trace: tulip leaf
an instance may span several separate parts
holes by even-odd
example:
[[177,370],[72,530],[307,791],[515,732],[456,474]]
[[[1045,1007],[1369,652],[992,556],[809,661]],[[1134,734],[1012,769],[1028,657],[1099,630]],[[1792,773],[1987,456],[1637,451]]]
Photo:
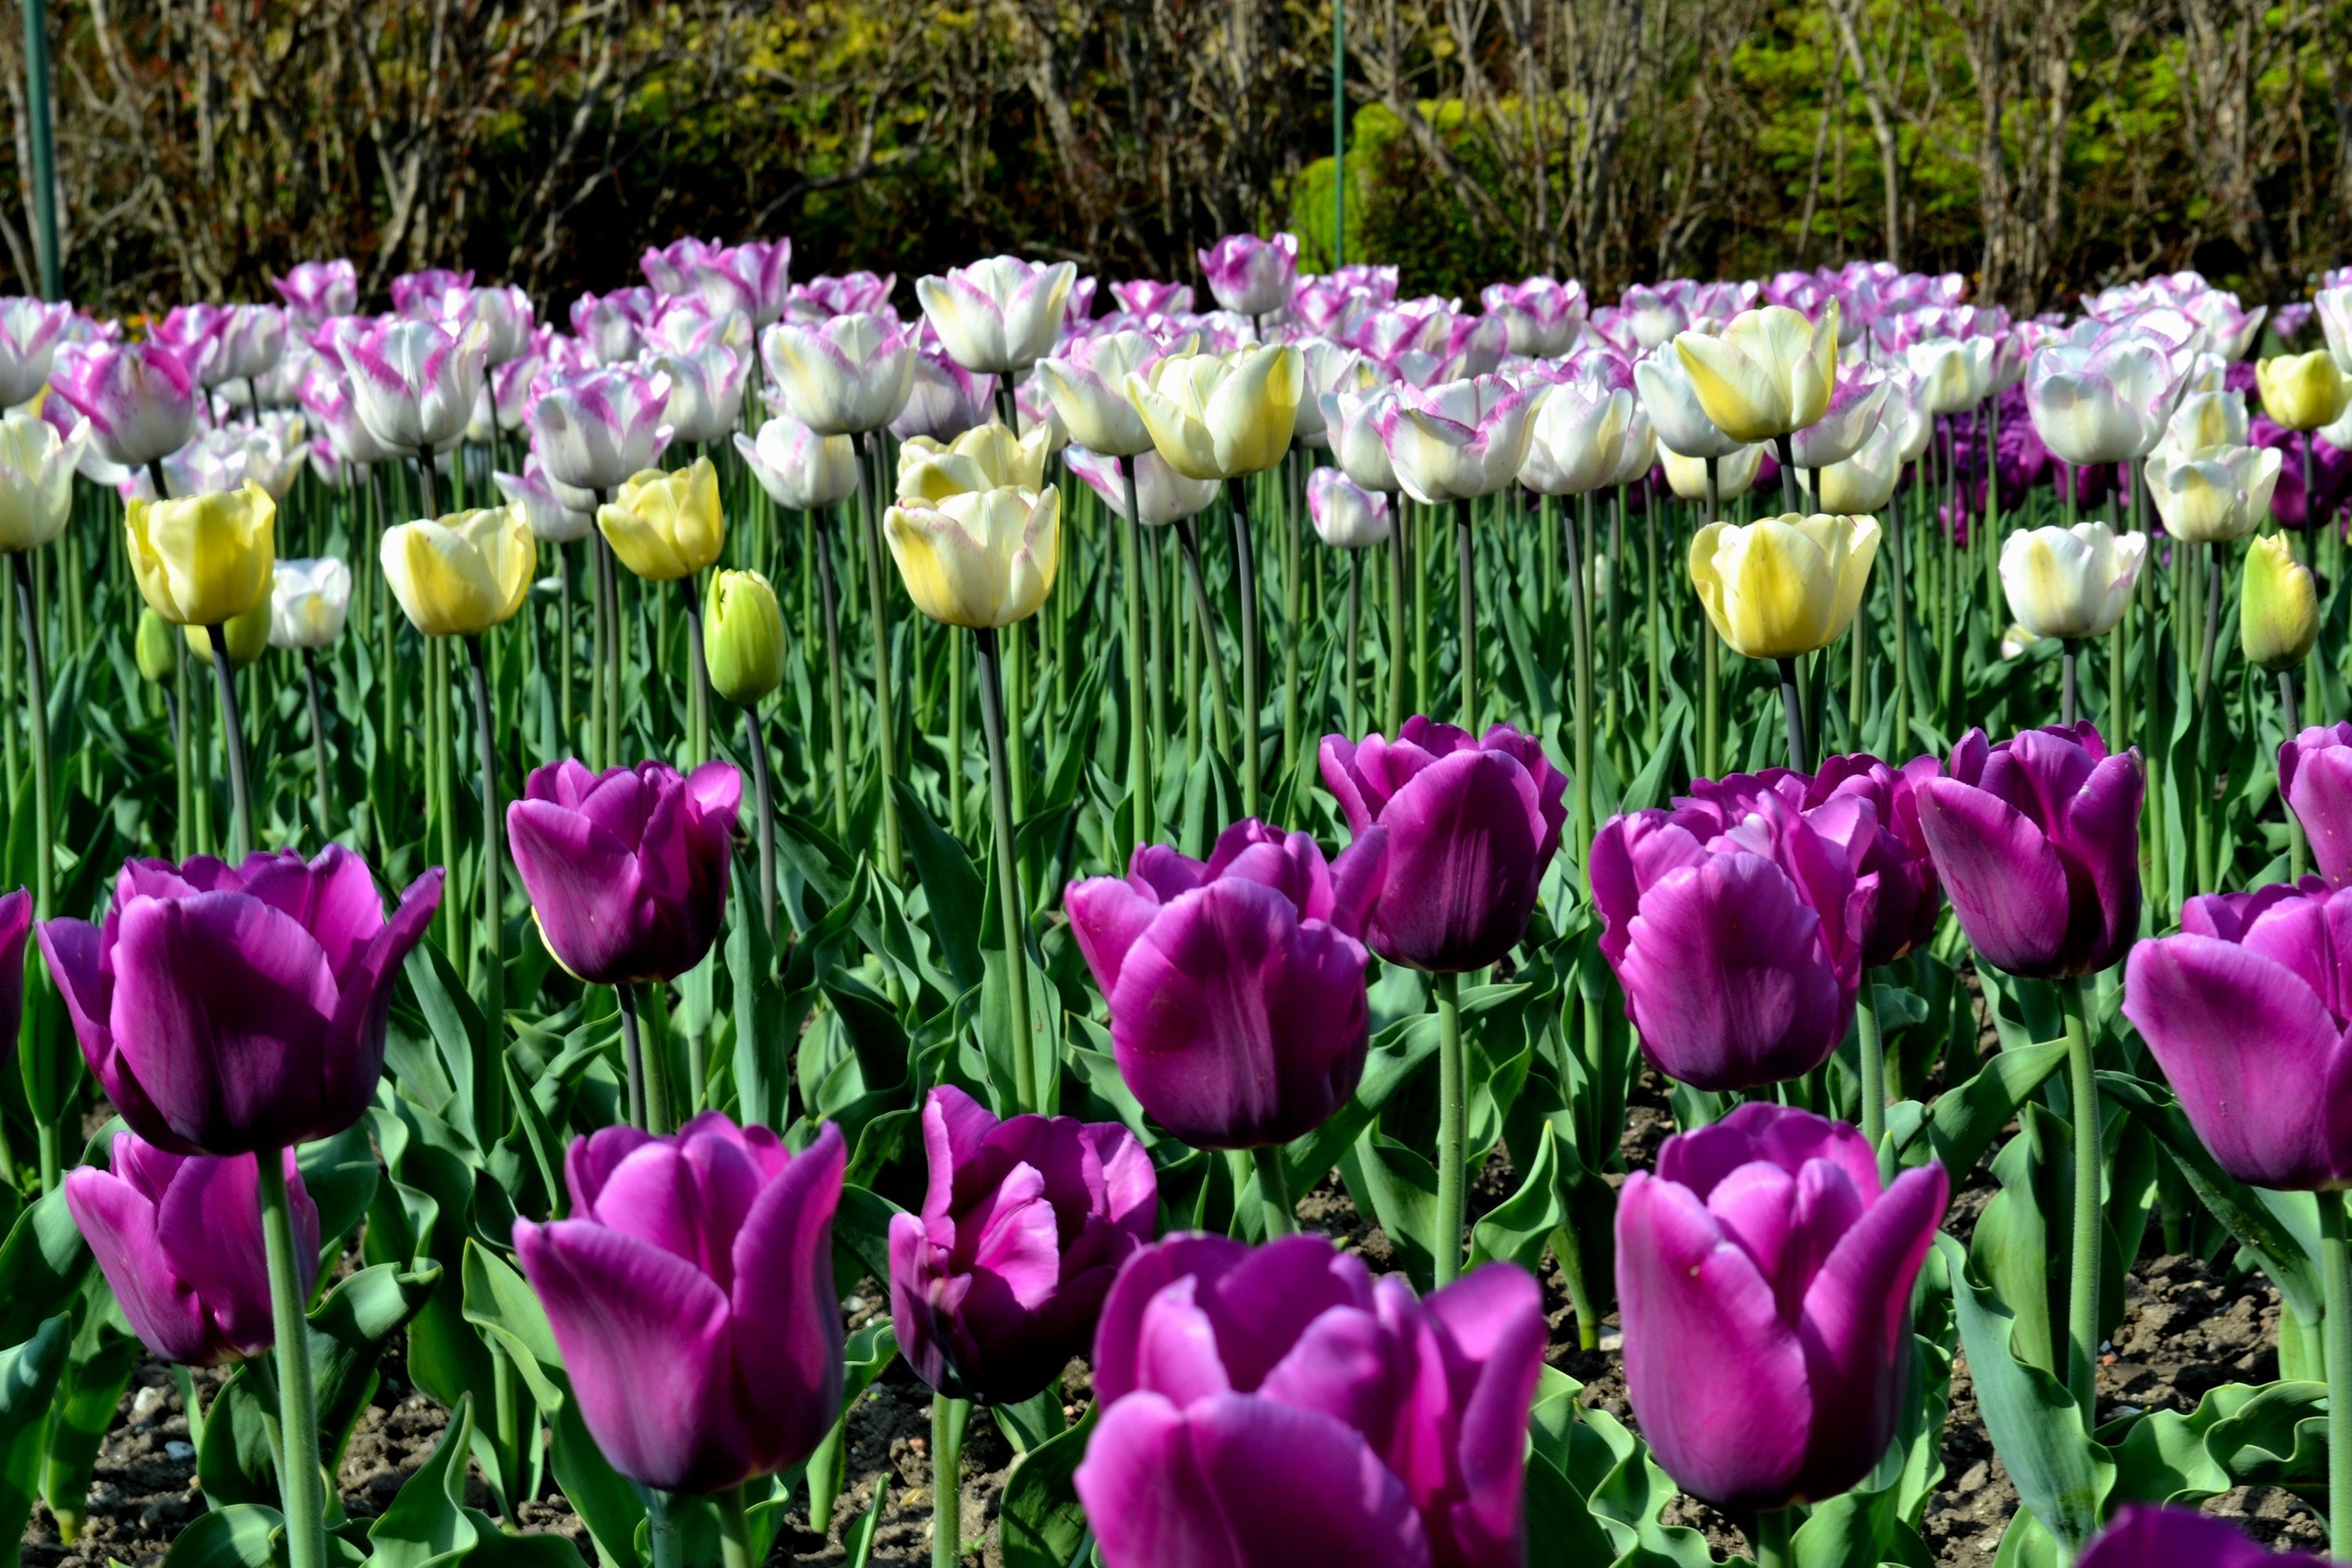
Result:
[[1404,1270],[1419,1290],[1432,1289],[1437,1225],[1436,1173],[1430,1162],[1415,1150],[1381,1135],[1376,1128],[1369,1127],[1339,1160],[1343,1180],[1360,1210],[1370,1213],[1395,1247]]
[[1066,1568],[1087,1531],[1086,1516],[1077,1498],[1073,1479],[1099,1415],[1099,1404],[1090,1404],[1084,1417],[1076,1425],[1019,1457],[1005,1483],[1000,1508],[1001,1544],[1006,1568]]
[[[805,1462],[811,1527],[821,1535],[828,1529],[831,1511],[841,1487],[847,1422],[858,1400],[897,1356],[896,1331],[890,1320],[885,1317],[849,1335],[845,1349],[845,1384],[840,1412],[828,1434]],[[1058,1413],[1059,1384],[1051,1390]],[[760,1552],[754,1561],[764,1560],[764,1552]]]
[[538,1217],[562,1219],[568,1209],[568,1194],[562,1173],[561,1143],[541,1106],[520,1073],[514,1056],[503,1054],[501,1064],[509,1098],[514,1108],[517,1125],[532,1157],[532,1163],[547,1206]]
[[2004,1050],[1991,1058],[1974,1077],[1939,1095],[1915,1132],[1895,1147],[1896,1163],[1904,1168],[1923,1164],[1931,1157],[1942,1162],[1952,1176],[1954,1191],[2028,1098],[2064,1063],[2066,1044],[2063,1040]]
[[[1590,1496],[1590,1507],[1619,1551],[1616,1564],[1649,1568],[1713,1568],[1714,1558],[1704,1535],[1694,1528],[1663,1524],[1663,1511],[1677,1494],[1673,1480],[1637,1440]],[[1602,1413],[1587,1412],[1588,1420]]]
[[1626,784],[1615,810],[1628,814],[1656,806],[1664,792],[1667,774],[1681,754],[1684,731],[1691,720],[1689,699],[1677,693],[1671,700],[1659,724],[1659,743]]
[[548,1374],[563,1371],[563,1363],[542,1304],[519,1271],[502,1257],[469,1239],[465,1248],[462,1268],[463,1313],[465,1319],[492,1336],[514,1363],[541,1406],[551,1409],[564,1400],[564,1394]]
[[436,1111],[478,1151],[486,1151],[491,1140],[476,1121],[477,1066],[487,1047],[488,1026],[450,961],[431,940],[425,940],[412,950],[403,967],[403,980],[415,1002],[452,1089],[449,1101]]
[[208,1503],[216,1510],[230,1505],[264,1504],[274,1511],[280,1500],[277,1479],[276,1418],[279,1395],[268,1361],[257,1359],[242,1363],[225,1380],[205,1412],[203,1433],[197,1446],[197,1481]]
[[429,1457],[412,1473],[368,1531],[372,1568],[416,1568],[452,1563],[465,1556],[481,1539],[464,1504],[465,1460],[473,1435],[472,1395],[460,1394],[441,1437]]
[[317,1411],[329,1455],[338,1458],[379,1384],[378,1367],[385,1349],[431,1299],[442,1275],[439,1266],[429,1263],[413,1271],[390,1262],[365,1267],[339,1281],[310,1315]]
[[91,1255],[65,1203],[63,1189],[59,1186],[20,1212],[0,1248],[0,1344],[19,1344],[33,1338],[47,1320],[65,1310],[79,1289],[91,1263]]
[[78,1524],[81,1521],[99,1448],[133,1371],[147,1353],[130,1330],[103,1279],[93,1280],[82,1320],[53,1399],[43,1490],[54,1515]]
[[1547,1239],[1568,1217],[1559,1187],[1558,1138],[1551,1122],[1542,1121],[1535,1155],[1525,1164],[1517,1191],[1479,1219],[1472,1230],[1471,1268],[1499,1258],[1512,1261],[1538,1274]]
[[959,989],[967,990],[982,982],[980,936],[983,916],[982,879],[963,847],[937,823],[905,780],[891,780],[907,849],[924,893],[929,915],[929,925]]
[[[238,1503],[220,1507],[191,1522],[173,1542],[163,1560],[166,1568],[282,1568],[289,1557],[284,1539],[284,1517],[278,1509],[252,1503]],[[336,1538],[330,1532],[330,1555],[333,1556]]]
[[992,1405],[990,1412],[1003,1434],[1020,1454],[1034,1451],[1068,1428],[1061,1385],[1058,1376],[1047,1387],[1016,1404]]
[[380,1174],[365,1124],[357,1123],[339,1135],[300,1146],[297,1161],[304,1186],[318,1212],[322,1263],[321,1279],[331,1273],[331,1260],[341,1256],[342,1243],[365,1215],[374,1197]]
[[2016,1314],[1971,1273],[1967,1254],[1954,1238],[1940,1235],[1935,1244],[1949,1272],[1961,1338],[1985,1426],[2024,1504],[2071,1551],[2079,1549],[2097,1527],[2104,1503],[2116,1480],[2116,1467],[2108,1451],[2084,1430],[2080,1411],[2065,1387],[2049,1372],[2019,1358],[2010,1342]]
[[69,1319],[61,1313],[40,1322],[24,1342],[0,1352],[0,1528],[11,1540],[21,1540],[39,1486],[46,1442],[45,1423],[69,1356],[73,1333]]
[[836,1284],[853,1283],[862,1276],[886,1282],[890,1277],[888,1232],[892,1218],[905,1211],[890,1200],[859,1184],[845,1183],[833,1226],[834,1258]]

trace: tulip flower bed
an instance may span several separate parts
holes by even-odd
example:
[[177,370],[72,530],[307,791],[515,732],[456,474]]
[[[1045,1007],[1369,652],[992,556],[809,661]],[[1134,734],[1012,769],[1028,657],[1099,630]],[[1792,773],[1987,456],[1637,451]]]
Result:
[[520,292],[418,272],[364,316],[348,262],[295,268],[277,306],[185,306],[131,331],[33,300],[0,301],[0,523],[16,593],[1,601],[1,966],[0,1515],[41,1563],[635,1568],[979,1561],[1018,1568],[2057,1565],[2253,1562],[2266,1542],[2351,1555],[2352,1303],[2344,1189],[2352,1184],[2352,731],[2339,515],[2352,479],[2352,276],[2317,294],[2327,349],[2261,342],[2265,317],[2189,274],[2098,295],[2081,320],[2013,321],[1948,279],[1877,268],[1630,289],[1611,307],[1542,278],[1457,301],[1400,299],[1393,268],[1297,277],[1294,241],[1236,235],[1199,258],[1206,286],[1078,279],[1073,268],[998,257],[939,277],[790,279],[785,243],[649,250],[644,287],[576,300],[562,334]]

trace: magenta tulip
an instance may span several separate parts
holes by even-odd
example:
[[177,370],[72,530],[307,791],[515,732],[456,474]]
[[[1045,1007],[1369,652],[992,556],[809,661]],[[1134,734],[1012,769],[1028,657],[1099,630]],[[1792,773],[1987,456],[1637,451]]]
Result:
[[1954,747],[1948,776],[1926,780],[1916,790],[1920,829],[1963,931],[1985,961],[2013,974],[2052,979],[2095,973],[2120,961],[2137,933],[2141,899],[2138,821],[2146,781],[2137,750],[2110,757],[2096,729],[2087,720],[2072,728],[2034,729],[1991,746],[1981,729],[1972,730]]
[[518,1219],[513,1240],[522,1270],[544,1304],[586,1426],[613,1468],[642,1485],[677,1493],[720,1491],[803,1459],[832,1427],[843,1397],[844,1335],[832,1265],[832,1227],[846,1162],[840,1130],[827,1121],[811,1146],[795,1155],[766,1127],[741,1128],[714,1110],[663,1138],[629,1127],[611,1127],[572,1142],[564,1163],[572,1217],[542,1225]]
[[665,763],[651,761],[594,773],[570,758],[531,772],[522,798],[509,805],[507,821],[512,855],[549,952],[576,978],[608,984],[672,980],[698,963],[717,937],[725,901],[731,845],[742,793],[740,774],[730,763],[709,762],[683,777]]
[[2084,1549],[2076,1568],[2325,1568],[2325,1559],[2305,1553],[2277,1554],[2253,1541],[2225,1520],[2203,1514],[2193,1509],[2133,1503],[2118,1508],[2113,1523]]
[[1072,1118],[1022,1115],[1002,1121],[953,1085],[932,1089],[921,1113],[929,1178],[921,1215],[895,1215],[889,1231],[891,1301],[899,1350],[919,1379],[950,1396],[1016,1404],[1044,1389],[1088,1344],[1104,1300],[1122,1263],[1150,1240],[1156,1218],[1157,1178],[1150,1160],[1132,1133],[1117,1122],[1083,1124]]
[[1197,257],[1213,295],[1223,309],[1249,316],[1259,316],[1286,306],[1296,281],[1298,241],[1295,234],[1278,233],[1269,241],[1247,233],[1224,236],[1211,247],[1199,251]]
[[1539,742],[1498,722],[1477,740],[1457,728],[1415,715],[1392,742],[1375,733],[1358,745],[1340,735],[1326,735],[1320,750],[1320,770],[1358,841],[1371,857],[1364,939],[1383,959],[1432,973],[1465,972],[1496,963],[1519,942],[1532,913],[1540,880],[1557,848],[1565,815],[1566,777],[1552,766]]
[[149,1350],[162,1359],[193,1366],[210,1366],[258,1354],[273,1346],[274,1333],[265,1250],[257,1158],[281,1160],[292,1220],[300,1290],[306,1298],[317,1277],[320,1222],[291,1150],[217,1157],[173,1153],[124,1131],[111,1140],[110,1168],[76,1167],[64,1179],[65,1201],[133,1331]]
[[1621,1191],[1614,1232],[1628,1395],[1652,1452],[1682,1489],[1727,1510],[1764,1510],[1834,1497],[1864,1479],[1887,1449],[1902,1409],[1910,1359],[1908,1298],[1945,1208],[1948,1182],[1939,1163],[1908,1170],[1883,1190],[1874,1152],[1853,1127],[1768,1102],[1748,1102],[1716,1124],[1667,1139],[1654,1173],[1633,1173]]
[[67,403],[89,419],[99,450],[112,463],[136,469],[181,447],[194,430],[197,391],[194,372],[176,351],[159,343],[123,344],[101,342],[79,345],[59,345],[49,377],[49,386]]
[[0,1065],[13,1058],[19,1043],[24,999],[24,958],[33,922],[34,902],[30,890],[21,888],[0,898]]
[[332,845],[308,863],[295,851],[253,854],[239,868],[203,856],[177,867],[159,859],[125,862],[102,926],[64,918],[42,924],[38,940],[93,1075],[131,1127],[148,1142],[176,1153],[227,1155],[279,1148],[342,1132],[367,1111],[380,1079],[394,977],[439,904],[444,873],[435,867],[412,884],[387,921],[367,863],[341,845]]
[[2224,1169],[2246,1183],[2279,1190],[2329,1190],[2352,1186],[2352,1048],[2344,1033],[2352,1014],[2352,889],[2331,889],[2316,877],[2248,892],[2193,898],[2182,909],[2180,934],[2137,944],[2127,963],[2123,1009],[2162,1068],[2203,1142]]
[[296,264],[284,277],[269,279],[284,301],[291,325],[307,336],[331,317],[353,313],[357,306],[357,276],[353,263],[345,258],[321,261],[306,261]]
[[1360,940],[1364,872],[1377,850],[1355,847],[1329,866],[1308,835],[1282,833],[1251,818],[1226,829],[1205,865],[1156,844],[1137,849],[1126,879],[1098,878],[1070,885],[1064,900],[1074,935],[1109,1005],[1114,1050],[1123,1079],[1148,1113],[1182,1141],[1199,1147],[1230,1149],[1286,1142],[1318,1128],[1354,1093],[1370,1047],[1365,950]]
[[2352,880],[2352,721],[2334,725],[2307,727],[2280,746],[2276,758],[2280,792],[2305,832],[2315,868],[2334,885]]
[[1106,1304],[1095,1350],[1095,1396],[1103,1413],[1075,1481],[1109,1568],[1288,1568],[1328,1563],[1356,1568],[1518,1568],[1525,1555],[1520,1503],[1527,1423],[1547,1337],[1539,1289],[1516,1265],[1492,1264],[1419,1301],[1399,1275],[1372,1279],[1361,1262],[1318,1237],[1293,1237],[1254,1249],[1226,1238],[1188,1235],[1144,1249],[1123,1270]]

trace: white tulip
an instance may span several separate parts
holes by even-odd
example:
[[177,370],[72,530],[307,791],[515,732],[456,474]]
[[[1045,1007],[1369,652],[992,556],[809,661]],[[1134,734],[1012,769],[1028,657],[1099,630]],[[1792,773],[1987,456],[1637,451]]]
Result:
[[2104,636],[2120,623],[2146,559],[2147,533],[2130,532],[2118,536],[2102,521],[2085,521],[2070,528],[2049,526],[2011,533],[2003,546],[1998,566],[2009,605],[2020,624],[2036,636],[2078,638]]
[[275,563],[270,607],[269,645],[279,648],[315,649],[333,643],[343,631],[352,584],[351,571],[341,559],[327,557],[308,559],[280,559]]

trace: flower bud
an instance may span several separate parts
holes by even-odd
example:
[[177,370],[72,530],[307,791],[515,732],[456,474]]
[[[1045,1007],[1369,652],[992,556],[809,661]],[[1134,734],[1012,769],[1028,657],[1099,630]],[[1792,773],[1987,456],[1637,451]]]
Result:
[[[230,619],[226,626],[226,638],[232,666],[239,670],[251,665],[268,646],[271,615],[271,602],[266,599],[252,609]],[[212,645],[205,626],[191,624],[183,628],[192,656],[208,668],[212,657]]]
[[705,655],[711,689],[727,700],[742,707],[752,707],[782,681],[784,654],[784,628],[773,588],[762,573],[730,571],[719,572],[709,593],[705,628]]
[[139,619],[135,638],[135,658],[142,675],[148,682],[160,683],[171,678],[176,664],[169,624],[152,608],[143,608]]
[[2273,533],[2252,541],[2242,575],[2241,611],[2242,647],[2248,661],[2273,670],[2291,668],[2303,661],[2315,641],[2318,629],[2318,611],[2314,574],[2292,556],[2284,535]]

